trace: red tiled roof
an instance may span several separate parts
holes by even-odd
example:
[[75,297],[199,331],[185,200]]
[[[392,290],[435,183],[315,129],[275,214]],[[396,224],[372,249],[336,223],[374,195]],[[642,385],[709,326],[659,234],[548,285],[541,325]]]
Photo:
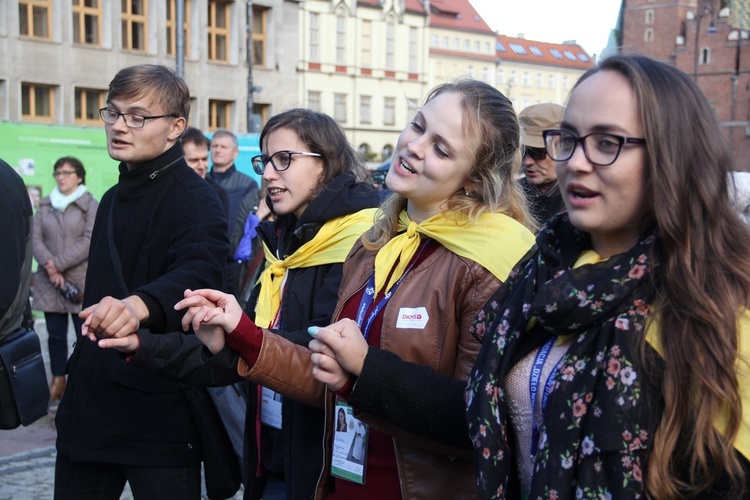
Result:
[[[421,14],[425,14],[424,8],[420,0],[405,0],[404,8],[406,11],[419,13]],[[357,4],[359,5],[371,7],[382,8],[382,0],[357,0]]]
[[405,10],[418,13],[425,14],[424,8],[422,4],[419,0],[405,0]]
[[499,35],[497,39],[497,57],[502,60],[515,61],[566,67],[580,69],[587,69],[594,66],[594,62],[582,47],[576,44],[549,43]]
[[494,63],[497,61],[497,57],[495,55],[481,54],[470,52],[465,52],[454,50],[432,47],[429,50],[431,54],[442,55],[455,56],[463,59],[482,60],[492,63]]
[[494,32],[472,6],[468,0],[431,0],[430,5],[431,14],[430,17],[430,26],[445,28],[452,28],[462,30],[467,30],[492,34]]

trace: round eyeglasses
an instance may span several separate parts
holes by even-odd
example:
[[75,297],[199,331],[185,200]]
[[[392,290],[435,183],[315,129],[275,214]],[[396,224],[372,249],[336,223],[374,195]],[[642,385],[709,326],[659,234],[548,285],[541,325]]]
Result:
[[551,129],[543,131],[547,155],[554,160],[560,162],[569,160],[573,155],[578,144],[582,145],[585,157],[595,166],[608,166],[614,163],[617,159],[624,144],[631,144],[646,145],[646,140],[642,138],[633,138],[606,133],[592,133],[580,137],[570,132],[559,129]]
[[260,155],[254,156],[251,160],[252,166],[254,170],[258,175],[262,175],[266,164],[270,162],[271,165],[276,172],[281,172],[287,170],[290,166],[293,155],[298,155],[319,157],[323,156],[321,154],[309,152],[302,152],[287,150],[280,150],[270,156]]
[[128,128],[143,128],[147,120],[162,118],[166,117],[175,118],[179,116],[172,114],[164,115],[146,116],[129,113],[123,113],[104,107],[99,110],[100,118],[107,124],[112,125],[116,123],[120,116],[122,116]]

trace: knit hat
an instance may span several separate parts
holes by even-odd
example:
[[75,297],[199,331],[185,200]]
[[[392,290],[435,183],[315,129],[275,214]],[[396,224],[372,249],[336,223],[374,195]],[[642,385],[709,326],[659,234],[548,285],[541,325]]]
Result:
[[522,110],[518,116],[521,127],[521,143],[523,146],[543,149],[545,146],[542,134],[543,130],[548,129],[559,128],[562,120],[564,107],[558,104],[550,103],[543,103],[530,106]]

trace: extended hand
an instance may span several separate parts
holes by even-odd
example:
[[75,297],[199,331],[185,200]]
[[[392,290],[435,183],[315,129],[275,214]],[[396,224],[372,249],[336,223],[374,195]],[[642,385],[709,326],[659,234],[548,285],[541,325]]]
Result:
[[124,337],[118,338],[103,339],[98,342],[98,346],[101,348],[112,348],[124,353],[129,354],[135,353],[140,347],[140,340],[138,334],[134,333],[135,334],[128,335]]
[[225,333],[233,331],[238,325],[243,313],[242,309],[234,296],[215,290],[203,289],[194,291],[186,290],[184,299],[175,305],[176,310],[188,308],[182,320],[183,329],[187,331],[191,325],[199,339],[215,354],[225,346]]

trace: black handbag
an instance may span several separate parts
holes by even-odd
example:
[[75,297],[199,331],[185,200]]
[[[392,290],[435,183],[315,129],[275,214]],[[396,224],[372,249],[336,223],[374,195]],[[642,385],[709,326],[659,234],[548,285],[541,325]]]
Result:
[[49,413],[50,395],[44,362],[42,356],[40,342],[36,332],[22,327],[5,338],[0,346],[0,429],[14,429],[21,425],[27,426]]
[[[239,458],[235,452],[230,438],[214,403],[206,388],[194,386],[182,385],[183,393],[190,407],[191,413],[196,424],[205,478],[206,492],[209,499],[225,499],[234,495],[239,489],[242,482],[242,473]],[[115,197],[113,196],[109,217],[108,234],[108,243],[116,277],[123,292],[130,294],[122,273],[121,260],[115,246],[113,230],[113,212]]]

